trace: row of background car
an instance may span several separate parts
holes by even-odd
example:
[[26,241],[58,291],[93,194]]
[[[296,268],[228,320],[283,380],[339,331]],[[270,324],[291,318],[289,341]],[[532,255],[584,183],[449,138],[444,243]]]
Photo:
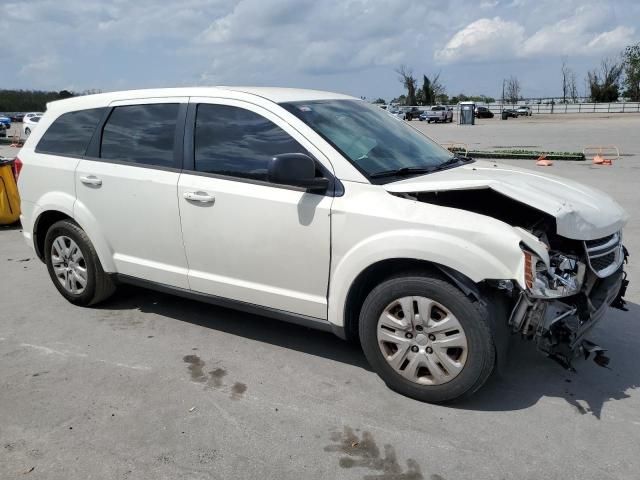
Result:
[[27,113],[22,113],[0,114],[0,136],[5,137],[7,136],[7,131],[11,126],[12,122],[23,123],[22,129],[23,136],[28,137],[39,121],[43,114],[42,112],[29,112]]
[[419,119],[420,121],[435,122],[453,122],[453,108],[441,105],[437,105],[423,109],[414,106],[412,107],[401,107],[390,105],[392,106],[383,106],[390,114],[399,119],[410,121],[414,119]]
[[[417,118],[421,121],[433,122],[453,122],[453,107],[450,106],[436,105],[423,110],[418,107],[412,107],[389,105],[385,105],[381,107],[386,109],[389,113],[397,118],[410,121]],[[516,109],[503,109],[507,117],[516,118],[520,116],[531,116],[532,112],[529,106],[521,106]],[[494,114],[488,107],[482,106],[476,106],[474,112],[475,118],[493,118]]]

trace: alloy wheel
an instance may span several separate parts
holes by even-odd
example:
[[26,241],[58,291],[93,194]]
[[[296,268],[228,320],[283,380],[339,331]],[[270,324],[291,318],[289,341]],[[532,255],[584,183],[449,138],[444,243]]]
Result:
[[55,275],[62,286],[67,292],[77,295],[81,294],[85,289],[87,285],[87,267],[84,257],[80,248],[74,240],[67,236],[59,236],[54,239],[51,248],[51,262]]

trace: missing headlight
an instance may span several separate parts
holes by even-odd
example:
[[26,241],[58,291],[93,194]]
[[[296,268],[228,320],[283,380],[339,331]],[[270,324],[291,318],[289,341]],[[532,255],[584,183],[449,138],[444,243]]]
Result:
[[535,263],[531,262],[532,285],[529,289],[529,293],[534,297],[539,298],[556,298],[565,297],[577,294],[581,289],[587,266],[576,257],[565,255],[558,253],[552,253],[550,256],[550,263],[548,267],[538,260]]

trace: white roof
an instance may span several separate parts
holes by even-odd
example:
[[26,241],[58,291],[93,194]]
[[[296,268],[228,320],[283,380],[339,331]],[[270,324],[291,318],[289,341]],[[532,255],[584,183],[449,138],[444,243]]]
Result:
[[67,99],[50,102],[47,109],[59,110],[57,109],[70,110],[105,106],[114,101],[147,98],[182,97],[206,97],[210,96],[217,97],[229,95],[236,97],[240,94],[256,96],[277,103],[295,101],[306,101],[336,99],[357,99],[354,97],[337,93],[315,90],[290,88],[270,87],[215,86],[217,87],[189,87],[133,90],[112,92],[74,97]]

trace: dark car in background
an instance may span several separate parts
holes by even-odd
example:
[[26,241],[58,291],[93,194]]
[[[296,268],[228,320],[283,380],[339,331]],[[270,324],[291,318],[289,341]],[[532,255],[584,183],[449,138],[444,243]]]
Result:
[[0,124],[3,124],[8,130],[11,126],[11,118],[8,116],[4,114],[0,114]]
[[503,116],[507,118],[511,117],[514,118],[518,118],[519,115],[516,109],[504,109],[503,112]]
[[488,107],[480,106],[476,106],[475,111],[474,113],[476,118],[493,118],[494,116],[493,111],[492,113]]
[[419,119],[420,115],[424,112],[417,107],[410,107],[405,110],[404,115],[404,119],[410,121],[414,119]]
[[16,112],[9,115],[9,116],[12,122],[22,122],[25,114],[24,113]]

